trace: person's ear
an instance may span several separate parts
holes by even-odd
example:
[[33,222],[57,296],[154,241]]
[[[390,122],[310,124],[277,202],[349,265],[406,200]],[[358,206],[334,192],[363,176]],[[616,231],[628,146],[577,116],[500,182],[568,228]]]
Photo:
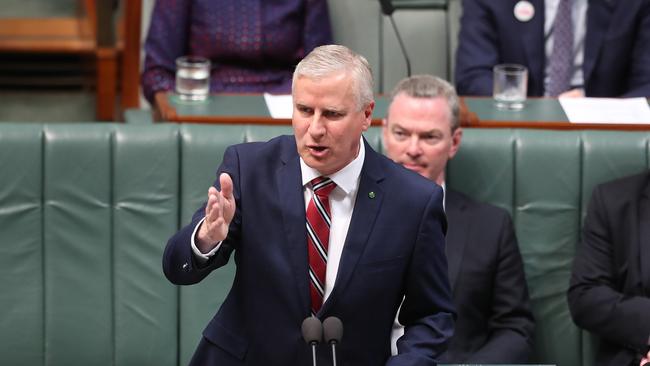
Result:
[[461,142],[463,133],[462,128],[458,127],[457,129],[452,132],[452,143],[449,154],[449,159],[452,159],[456,154],[460,147]]
[[374,109],[375,105],[375,101],[371,101],[364,109],[363,111],[364,115],[364,120],[362,128],[363,131],[366,131],[370,126],[372,122],[372,113]]

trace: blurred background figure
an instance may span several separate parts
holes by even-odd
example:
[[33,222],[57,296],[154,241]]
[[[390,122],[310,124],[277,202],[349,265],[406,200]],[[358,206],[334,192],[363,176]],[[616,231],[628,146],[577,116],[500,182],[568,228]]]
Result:
[[634,366],[647,364],[650,354],[650,171],[643,172],[598,185],[593,191],[584,222],[582,237],[576,252],[568,295],[569,308],[575,323],[580,327],[600,337],[598,351],[595,361],[595,366]]
[[175,59],[184,55],[204,56],[212,61],[210,92],[253,92],[290,93],[291,81],[294,66],[316,46],[333,43],[327,4],[327,0],[157,0],[151,18],[151,23],[145,45],[146,57],[141,81],[144,94],[148,101],[153,103],[156,93],[175,89]]
[[460,95],[491,95],[493,86],[492,68],[497,64],[508,63],[522,64],[529,69],[528,96],[564,96],[621,97],[650,96],[650,1],[644,0],[633,1],[543,0],[498,1],[488,0],[463,0],[463,13],[457,53],[455,78],[457,90]]
[[[453,87],[446,81],[430,75],[416,75],[400,81],[393,91],[383,130],[383,138],[386,154],[392,160],[442,186],[445,192],[444,203],[448,221],[446,248],[450,284],[457,315],[454,335],[446,352],[440,360],[446,363],[479,363],[500,364],[527,363],[531,354],[534,324],[523,265],[512,221],[505,210],[475,200],[446,186],[445,173],[447,162],[455,156],[461,144],[462,132],[459,123],[459,100]],[[398,323],[393,332],[393,341],[403,333]]]

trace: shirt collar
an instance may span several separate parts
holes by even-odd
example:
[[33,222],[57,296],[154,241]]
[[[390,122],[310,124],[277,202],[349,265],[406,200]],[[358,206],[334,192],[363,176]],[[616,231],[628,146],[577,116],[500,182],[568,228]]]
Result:
[[443,191],[443,210],[446,210],[446,194],[447,196],[446,187],[446,181],[443,181],[441,185],[441,187]]
[[[365,156],[365,147],[363,138],[360,138],[360,145],[359,152],[356,158],[347,165],[338,171],[328,176],[335,184],[347,194],[353,191],[357,186]],[[318,171],[308,166],[300,156],[300,163],[303,187],[315,178],[323,175]]]

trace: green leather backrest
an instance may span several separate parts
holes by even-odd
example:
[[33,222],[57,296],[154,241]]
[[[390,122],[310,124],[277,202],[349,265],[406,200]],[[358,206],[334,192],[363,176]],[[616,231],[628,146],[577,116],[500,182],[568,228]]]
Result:
[[536,322],[535,351],[534,361],[565,366],[578,365],[593,365],[594,340],[577,329],[571,320],[565,295],[568,288],[573,255],[579,238],[581,225],[593,187],[599,183],[648,169],[650,157],[649,148],[650,132],[508,130],[466,129],[459,153],[448,167],[448,185],[480,200],[492,203],[508,210],[512,215],[525,267]]
[[[0,123],[0,278],[0,365],[187,365],[204,327],[229,290],[234,272],[232,265],[215,272],[199,285],[179,288],[168,283],[161,272],[161,257],[167,237],[188,221],[195,209],[201,205],[226,147],[237,142],[265,140],[276,135],[291,132],[289,126],[197,125],[113,125],[109,124],[41,125]],[[572,257],[591,189],[597,183],[649,168],[649,132],[558,132],[523,130],[492,130],[466,129],[461,151],[449,166],[448,184],[476,198],[504,207],[512,213],[524,261],[537,321],[536,362],[570,366],[591,364],[594,340],[581,333],[571,322],[565,299]],[[365,134],[370,144],[381,152],[380,128],[373,128]]]

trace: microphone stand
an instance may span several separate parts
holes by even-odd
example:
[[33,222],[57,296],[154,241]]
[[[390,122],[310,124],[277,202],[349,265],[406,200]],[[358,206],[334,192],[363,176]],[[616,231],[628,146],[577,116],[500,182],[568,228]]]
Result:
[[336,354],[336,349],[335,344],[336,346],[336,342],[331,342],[332,351],[333,359],[333,366],[337,366],[336,359],[337,359]]
[[409,58],[404,44],[395,22],[392,14],[388,14],[388,16],[390,20],[396,36],[406,63],[407,73],[407,77],[411,77],[411,67]]
[[[316,347],[317,343],[315,342],[311,342],[312,356],[312,365],[315,366],[317,365],[316,356]],[[334,366],[336,366],[335,364]]]
[[389,17],[397,39],[402,52],[403,56],[405,60],[407,71],[407,77],[411,77],[411,69],[410,60],[407,53],[406,49],[401,36],[399,32],[392,14],[393,14],[395,8],[392,3],[392,0],[379,0],[380,6],[381,6],[381,10],[384,15]]

